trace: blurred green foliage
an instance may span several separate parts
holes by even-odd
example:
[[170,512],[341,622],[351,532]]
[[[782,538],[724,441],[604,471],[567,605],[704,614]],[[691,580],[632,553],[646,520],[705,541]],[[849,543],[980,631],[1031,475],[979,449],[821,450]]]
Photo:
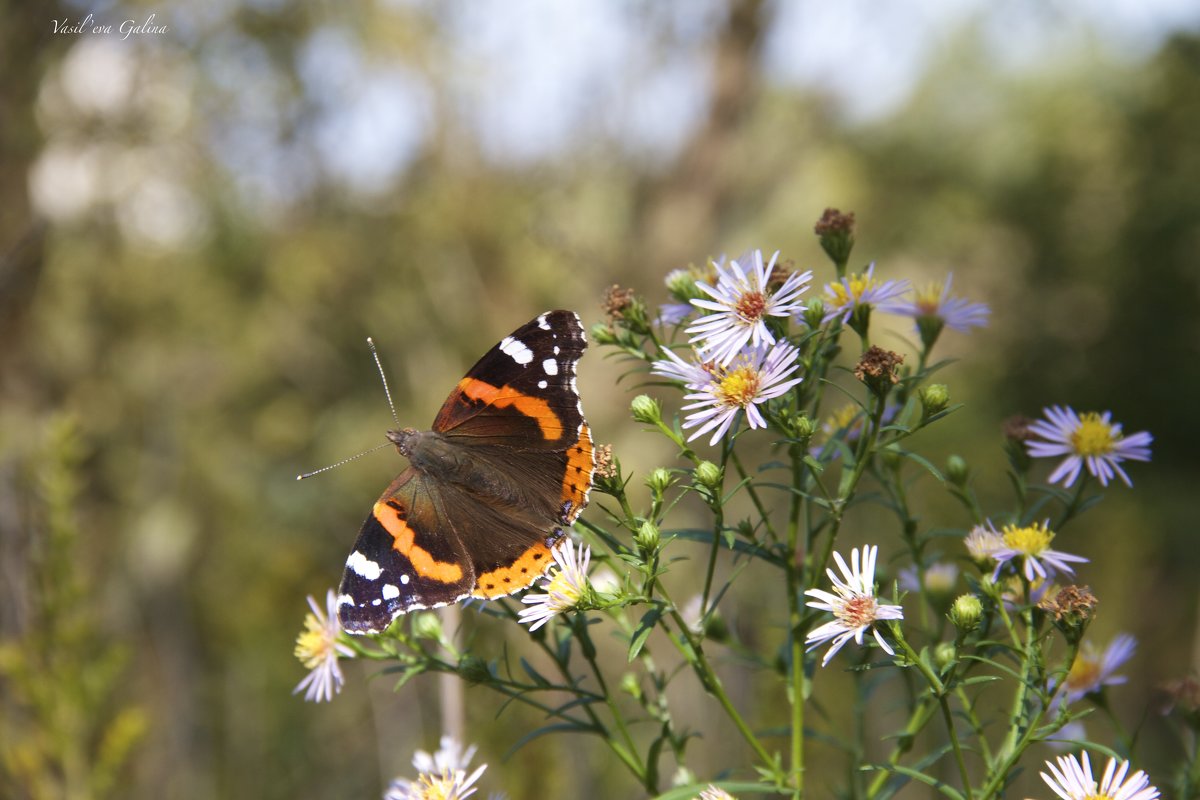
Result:
[[[884,120],[852,126],[821,98],[764,82],[758,57],[771,10],[743,1],[712,36],[710,60],[722,70],[704,117],[676,158],[650,164],[601,139],[578,142],[567,158],[531,165],[494,163],[483,156],[485,133],[457,127],[445,116],[400,183],[361,196],[316,165],[296,63],[307,33],[336,22],[368,57],[404,53],[440,95],[438,12],[415,6],[394,12],[247,5],[218,27],[135,50],[138,96],[170,100],[108,116],[55,102],[76,41],[45,36],[52,7],[18,6],[4,19],[0,101],[5,111],[0,235],[0,465],[7,483],[0,523],[0,637],[5,649],[4,725],[29,726],[0,745],[5,753],[39,752],[38,767],[11,795],[26,798],[69,757],[121,763],[118,741],[148,727],[116,795],[170,798],[372,796],[443,730],[431,687],[418,680],[401,692],[351,666],[346,689],[331,706],[308,706],[288,693],[304,673],[290,653],[310,595],[335,584],[359,521],[399,464],[382,453],[298,485],[293,476],[374,445],[391,422],[363,340],[378,341],[402,421],[424,426],[458,377],[500,335],[547,308],[574,307],[595,323],[603,289],[615,282],[655,295],[667,270],[749,246],[779,250],[805,268],[822,260],[811,224],[831,204],[858,213],[858,252],[878,257],[885,275],[931,281],[953,268],[956,290],[994,307],[992,328],[956,345],[965,360],[945,380],[969,409],[939,448],[963,455],[994,486],[1002,473],[999,420],[1057,402],[1112,412],[1128,429],[1155,433],[1155,460],[1093,513],[1096,531],[1081,546],[1101,594],[1100,634],[1130,629],[1143,644],[1116,705],[1147,742],[1162,743],[1160,724],[1147,709],[1154,685],[1194,667],[1196,533],[1189,492],[1197,479],[1197,251],[1200,247],[1200,39],[1179,35],[1142,63],[1089,51],[1035,72],[1012,74],[950,45],[905,107]],[[508,747],[538,723],[467,690],[468,734],[509,796],[622,797],[634,789],[610,776],[603,755],[545,737],[503,762]],[[125,177],[84,213],[40,227],[28,210],[29,172],[47,147],[101,145]],[[628,473],[655,462],[625,415],[634,388],[594,354],[581,364],[581,392],[598,441],[613,443]],[[86,598],[62,602],[83,633],[36,631],[37,610],[69,589],[42,587],[36,551],[54,548],[54,525],[35,526],[21,509],[45,508],[58,526],[79,525],[68,570],[88,587]],[[120,199],[157,176],[185,188],[203,222],[170,243],[139,235]],[[20,481],[47,427],[65,411],[78,421],[83,457],[46,456],[79,490],[69,496]],[[255,166],[286,152],[295,184],[279,198],[245,188]],[[275,120],[280,136],[264,145],[213,144],[247,118]],[[73,741],[41,715],[14,713],[51,683],[55,712],[77,714]],[[722,667],[737,702],[755,702],[756,679],[731,657]],[[95,652],[83,677],[79,642],[93,636],[128,654],[127,671]],[[778,634],[754,629],[754,596],[726,601],[743,638]],[[501,650],[505,631],[480,625],[471,646]],[[228,60],[232,41],[253,44],[263,64]],[[683,723],[710,732],[693,753],[728,742],[701,717]],[[1167,746],[1145,749],[1150,773],[1173,757]],[[237,81],[266,87],[240,112]],[[31,666],[62,655],[65,665],[32,674]],[[810,785],[837,784],[836,765]],[[93,692],[117,686],[117,706]]]

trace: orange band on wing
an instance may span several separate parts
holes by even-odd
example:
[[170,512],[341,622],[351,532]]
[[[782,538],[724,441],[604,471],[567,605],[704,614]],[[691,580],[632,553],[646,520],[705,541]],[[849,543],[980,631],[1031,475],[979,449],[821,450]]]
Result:
[[503,566],[481,574],[477,578],[475,587],[471,594],[475,597],[489,599],[510,594],[528,586],[544,573],[552,561],[551,550],[544,544],[539,542],[526,549],[510,566]]
[[393,538],[393,549],[407,557],[421,577],[448,584],[456,583],[463,578],[462,567],[457,564],[437,561],[428,551],[415,544],[414,539],[415,534],[396,509],[383,502],[377,502],[373,510],[374,516]]
[[593,447],[588,426],[585,424],[580,427],[578,442],[567,450],[566,470],[561,488],[560,502],[571,504],[566,522],[572,522],[584,508],[591,485],[594,468]]
[[499,388],[480,380],[467,377],[461,380],[457,388],[469,398],[500,408],[511,407],[536,421],[544,438],[549,441],[561,439],[564,432],[562,421],[545,400],[522,393],[506,386]]

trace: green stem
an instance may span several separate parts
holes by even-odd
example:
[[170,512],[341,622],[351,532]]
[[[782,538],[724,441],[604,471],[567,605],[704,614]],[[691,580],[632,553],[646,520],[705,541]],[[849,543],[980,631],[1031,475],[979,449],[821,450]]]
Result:
[[898,625],[892,625],[892,631],[894,636],[908,658],[926,679],[940,707],[962,782],[964,794],[967,800],[972,800],[973,796],[969,773],[967,769],[959,737],[957,733],[944,684],[934,671],[918,656],[903,636]]

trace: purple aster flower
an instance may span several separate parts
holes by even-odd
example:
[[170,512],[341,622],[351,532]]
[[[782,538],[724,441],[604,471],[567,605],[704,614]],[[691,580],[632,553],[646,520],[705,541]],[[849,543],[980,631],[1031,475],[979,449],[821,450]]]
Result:
[[992,557],[998,563],[992,578],[997,579],[1003,567],[1015,559],[1023,559],[1023,573],[1028,581],[1033,581],[1037,578],[1048,579],[1059,573],[1075,574],[1070,562],[1088,562],[1086,558],[1053,550],[1049,546],[1055,535],[1048,527],[1048,520],[1042,523],[1035,523],[1026,526],[1006,525],[999,533],[1004,543],[993,551]]
[[692,411],[683,422],[683,429],[701,426],[689,437],[689,441],[714,430],[710,445],[714,445],[729,429],[738,412],[744,410],[750,428],[763,428],[767,425],[756,405],[783,394],[793,386],[801,382],[802,378],[785,379],[799,368],[797,348],[785,342],[781,342],[768,349],[764,345],[744,351],[728,366],[715,368],[711,382],[694,393],[685,396],[685,400],[695,401],[683,407],[683,411]]
[[1113,639],[1103,651],[1090,642],[1085,642],[1076,657],[1063,683],[1063,696],[1067,703],[1073,703],[1087,695],[1100,692],[1105,686],[1126,683],[1126,677],[1112,674],[1132,657],[1136,649],[1137,641],[1132,635],[1120,634]]
[[1126,778],[1130,763],[1110,757],[1099,785],[1094,779],[1087,751],[1082,754],[1082,763],[1075,755],[1059,756],[1057,762],[1045,761],[1050,773],[1040,773],[1041,777],[1061,800],[1156,800],[1160,795],[1159,791],[1151,785],[1148,777],[1141,769]]
[[777,290],[769,287],[769,279],[779,254],[775,253],[768,264],[764,266],[761,250],[755,250],[731,262],[728,270],[714,263],[719,277],[715,287],[701,282],[695,284],[713,299],[695,299],[690,302],[697,307],[715,312],[702,317],[686,329],[702,356],[712,359],[722,366],[728,365],[746,346],[755,347],[774,344],[775,339],[765,323],[768,317],[788,318],[803,309],[797,298],[807,289],[812,277],[811,271],[791,273]]
[[864,273],[850,275],[827,285],[825,289],[827,297],[825,315],[822,321],[826,322],[839,317],[844,325],[849,322],[856,309],[865,306],[879,306],[907,291],[910,283],[906,280],[877,281],[873,276],[875,265],[873,261]]
[[986,304],[973,302],[950,295],[952,277],[950,273],[944,283],[936,282],[928,285],[922,290],[914,290],[912,299],[904,299],[879,305],[880,310],[914,318],[917,330],[927,350],[932,347],[944,327],[961,332],[966,332],[972,327],[982,327],[987,324],[990,310]]
[[689,389],[696,391],[702,390],[711,385],[715,380],[714,375],[719,369],[710,362],[705,363],[695,359],[686,361],[670,349],[664,346],[662,350],[667,359],[653,362],[651,369],[651,373],[682,383]]
[[1034,457],[1050,457],[1067,456],[1048,478],[1050,483],[1062,482],[1065,487],[1073,486],[1084,466],[1105,487],[1114,476],[1118,476],[1129,486],[1133,485],[1120,464],[1124,460],[1150,461],[1151,434],[1143,431],[1126,437],[1122,433],[1121,424],[1111,422],[1111,412],[1078,414],[1071,408],[1054,406],[1043,410],[1045,417],[1028,425],[1028,431],[1037,437],[1026,442],[1029,454]]

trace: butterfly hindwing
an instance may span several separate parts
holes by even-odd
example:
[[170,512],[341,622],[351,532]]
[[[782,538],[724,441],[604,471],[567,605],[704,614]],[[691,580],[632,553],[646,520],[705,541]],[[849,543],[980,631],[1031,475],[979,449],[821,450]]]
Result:
[[411,610],[445,605],[467,597],[475,583],[475,576],[461,540],[453,534],[436,487],[410,466],[376,504],[362,526],[353,551],[349,557],[339,592],[339,615],[343,628],[352,633],[376,633],[384,631],[396,617]]

